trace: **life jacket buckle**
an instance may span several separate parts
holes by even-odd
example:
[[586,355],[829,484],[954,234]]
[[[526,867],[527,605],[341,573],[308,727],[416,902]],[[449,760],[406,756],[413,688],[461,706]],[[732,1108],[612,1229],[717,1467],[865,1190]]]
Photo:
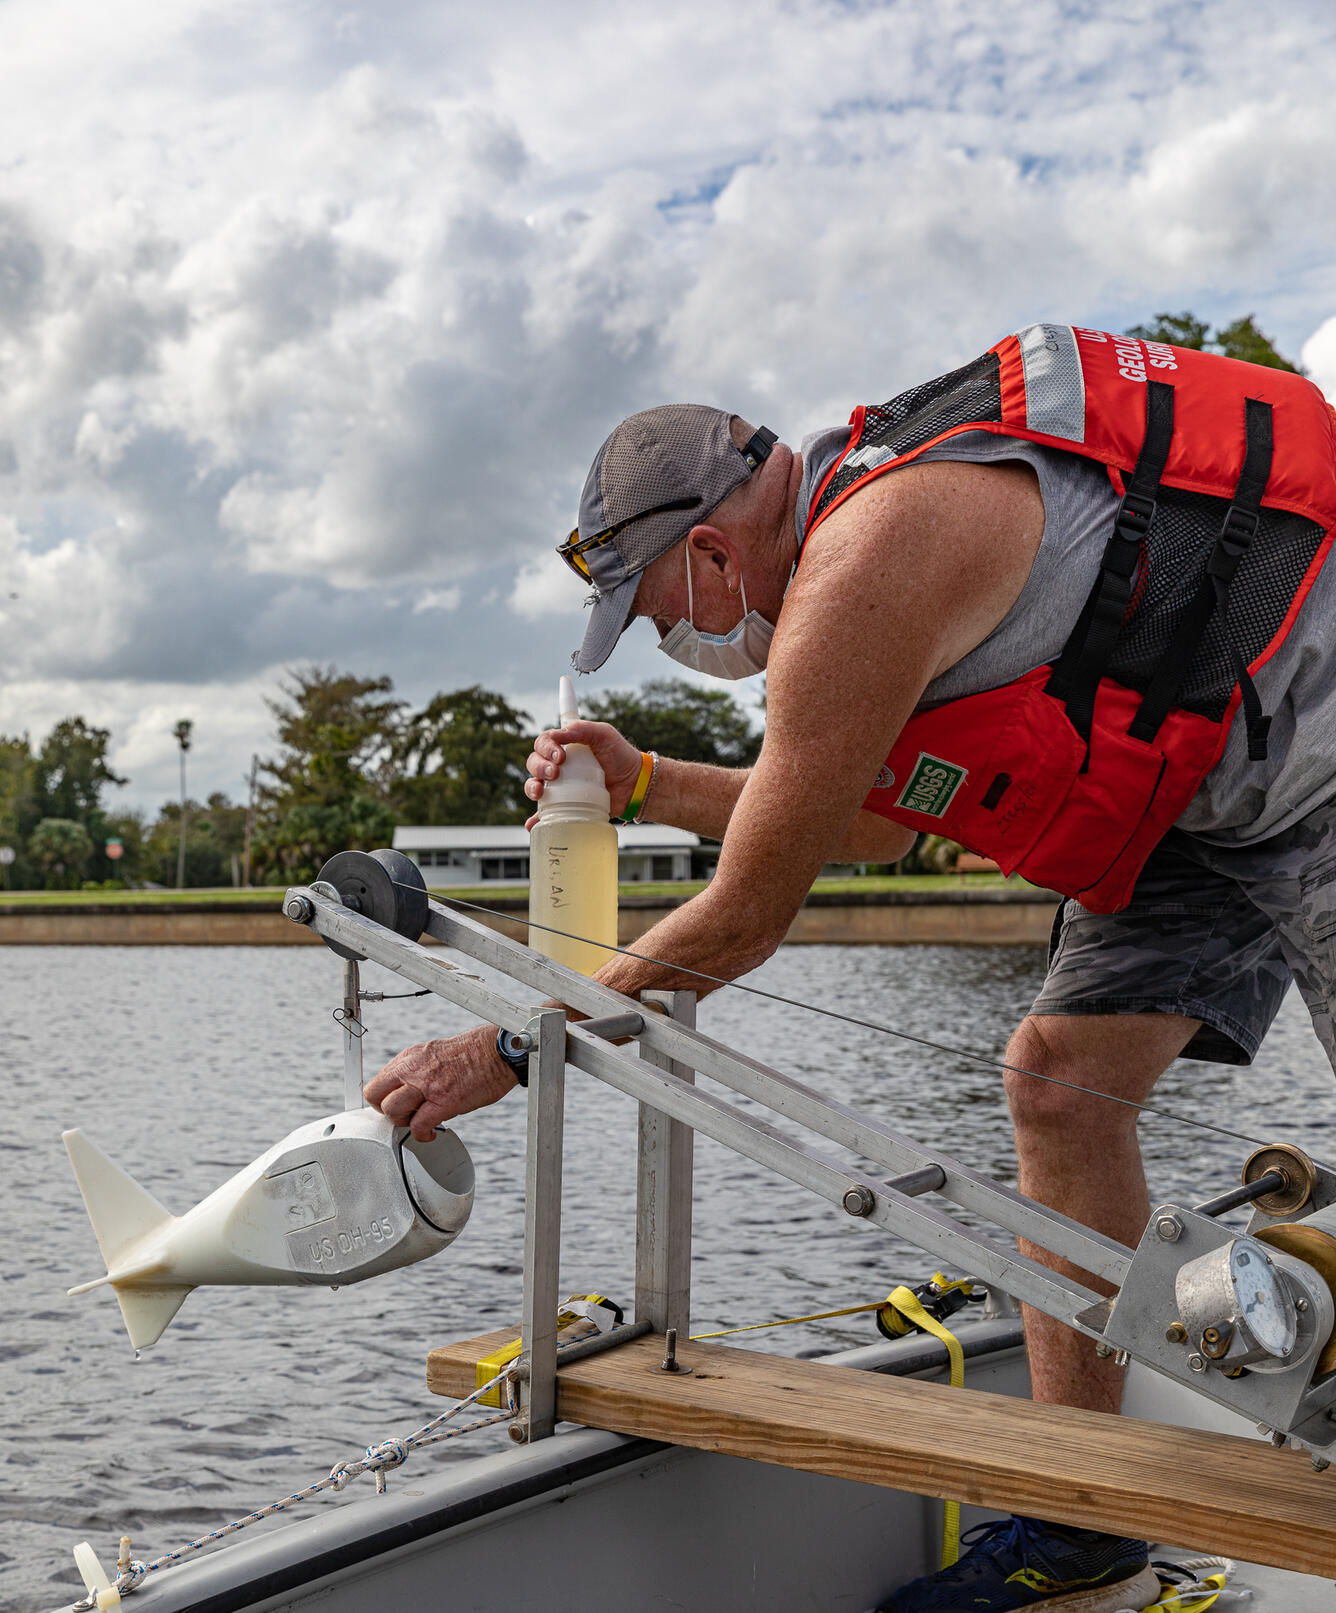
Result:
[[1125,493],[1121,502],[1115,524],[1119,536],[1130,537],[1140,541],[1148,532],[1156,510],[1156,500],[1130,491]]
[[1207,560],[1207,572],[1225,583],[1231,581],[1257,533],[1260,523],[1259,512],[1230,504],[1215,545]]

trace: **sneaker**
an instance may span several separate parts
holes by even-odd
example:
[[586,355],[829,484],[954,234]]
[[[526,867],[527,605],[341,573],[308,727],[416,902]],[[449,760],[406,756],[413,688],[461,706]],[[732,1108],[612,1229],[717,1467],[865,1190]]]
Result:
[[1148,1608],[1160,1595],[1159,1580],[1149,1564],[1147,1543],[1022,1517],[1009,1517],[974,1527],[961,1538],[969,1548],[955,1565],[906,1584],[881,1605],[877,1613],[1008,1613],[1042,1603],[1046,1613],[1111,1613]]

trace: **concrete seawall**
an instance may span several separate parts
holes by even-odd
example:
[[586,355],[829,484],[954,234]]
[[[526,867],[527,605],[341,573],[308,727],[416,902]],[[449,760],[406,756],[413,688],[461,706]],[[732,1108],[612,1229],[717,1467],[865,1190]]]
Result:
[[[813,893],[800,911],[786,939],[788,944],[1046,944],[1058,900],[1051,893],[1025,888],[991,887],[929,892]],[[21,900],[0,904],[0,945],[255,945],[317,944],[319,938],[273,909],[221,898],[198,903],[89,905],[71,904],[24,905]],[[670,898],[632,896],[621,900],[618,940],[629,945],[682,902]],[[527,899],[500,895],[489,904],[502,916],[481,921],[523,940]]]

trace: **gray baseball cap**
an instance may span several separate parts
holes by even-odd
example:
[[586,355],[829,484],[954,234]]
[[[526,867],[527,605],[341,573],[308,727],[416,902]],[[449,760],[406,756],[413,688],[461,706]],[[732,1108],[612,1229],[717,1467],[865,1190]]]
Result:
[[743,450],[735,447],[730,429],[735,415],[705,405],[667,405],[640,412],[624,420],[602,444],[586,479],[580,501],[578,527],[559,548],[562,558],[595,586],[594,606],[582,644],[571,660],[578,672],[594,672],[606,661],[629,622],[641,574],[648,565],[679,543],[759,467],[778,439],[769,429],[747,430],[749,439]]

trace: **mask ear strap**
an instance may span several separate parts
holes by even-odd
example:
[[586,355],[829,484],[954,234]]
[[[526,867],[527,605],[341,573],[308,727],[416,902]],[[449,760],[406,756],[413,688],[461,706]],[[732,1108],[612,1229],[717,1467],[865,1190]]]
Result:
[[741,596],[743,615],[744,620],[748,612],[747,599],[745,591],[745,577],[740,571],[739,575]]
[[688,622],[694,626],[694,606],[690,560],[690,546],[689,539],[684,543],[684,552],[686,563],[688,598]]

